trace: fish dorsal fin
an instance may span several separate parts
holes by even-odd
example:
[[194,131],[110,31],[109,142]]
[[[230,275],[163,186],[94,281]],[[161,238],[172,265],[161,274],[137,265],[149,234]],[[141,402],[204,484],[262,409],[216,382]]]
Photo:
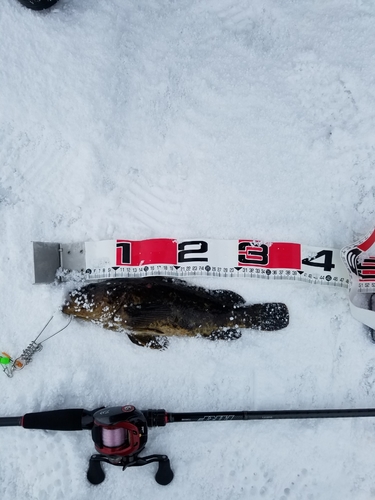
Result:
[[230,290],[214,289],[208,289],[197,286],[194,284],[177,278],[165,277],[152,277],[147,279],[152,283],[163,285],[173,288],[191,292],[197,297],[214,300],[216,303],[229,306],[245,304],[245,301],[242,296]]
[[228,290],[224,290],[218,289],[220,290],[207,290],[212,298],[216,299],[218,302],[228,306],[240,305],[245,304],[246,301],[245,301],[243,297],[235,292]]

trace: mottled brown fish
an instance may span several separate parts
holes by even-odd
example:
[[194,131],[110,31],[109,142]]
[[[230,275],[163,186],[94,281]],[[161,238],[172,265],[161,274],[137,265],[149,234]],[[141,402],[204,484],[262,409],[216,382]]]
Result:
[[127,333],[131,341],[138,345],[159,349],[167,347],[168,343],[166,336],[202,336],[213,340],[218,339],[230,340],[239,338],[241,334],[239,329],[244,328],[271,331],[285,328],[289,322],[289,311],[284,303],[269,303],[246,305],[244,299],[239,295],[229,290],[211,290],[195,286],[178,279],[163,277],[113,279],[89,284],[77,290],[72,291],[68,300],[62,309],[64,313],[97,323],[108,329]]

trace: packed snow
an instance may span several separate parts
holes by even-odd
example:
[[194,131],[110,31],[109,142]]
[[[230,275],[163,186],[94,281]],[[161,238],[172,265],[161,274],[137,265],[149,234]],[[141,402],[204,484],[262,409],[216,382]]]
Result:
[[[228,239],[251,238],[267,241],[293,241],[324,248],[343,248],[375,227],[374,189],[375,65],[375,4],[368,0],[297,1],[255,0],[106,0],[60,0],[52,9],[38,13],[24,8],[15,0],[3,0],[0,12],[0,308],[2,320],[0,350],[16,356],[33,340],[53,314],[54,318],[42,336],[51,334],[68,323],[60,308],[73,284],[33,285],[32,241],[71,242],[164,237]],[[96,325],[73,320],[66,330],[47,341],[29,365],[9,379],[1,373],[1,417],[46,410],[134,404],[138,409],[163,408],[170,412],[351,408],[374,408],[375,348],[365,327],[350,315],[347,290],[301,283],[199,277],[193,282],[208,288],[226,288],[241,294],[248,303],[284,301],[290,309],[290,326],[278,332],[244,331],[240,340],[210,342],[201,338],[173,338],[168,349],[159,352],[132,344],[125,334],[107,331]],[[48,500],[52,499],[217,500],[368,500],[375,497],[375,421],[371,418],[355,419],[177,423],[150,430],[145,454],[168,454],[175,476],[170,486],[155,483],[156,464],[125,471],[105,464],[106,481],[95,487],[86,480],[87,461],[95,450],[89,431],[65,432],[27,430],[20,427],[1,427],[0,493],[1,499]]]

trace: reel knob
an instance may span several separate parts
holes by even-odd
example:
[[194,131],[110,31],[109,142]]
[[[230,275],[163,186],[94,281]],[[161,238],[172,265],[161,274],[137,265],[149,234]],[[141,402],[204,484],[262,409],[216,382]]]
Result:
[[89,467],[87,473],[87,478],[90,483],[94,485],[97,485],[103,482],[105,478],[105,474],[102,468],[100,461],[97,457],[96,455],[92,455],[89,461]]
[[171,468],[169,459],[166,455],[160,458],[158,470],[155,476],[155,479],[158,484],[163,485],[167,485],[173,480],[174,476],[174,474]]

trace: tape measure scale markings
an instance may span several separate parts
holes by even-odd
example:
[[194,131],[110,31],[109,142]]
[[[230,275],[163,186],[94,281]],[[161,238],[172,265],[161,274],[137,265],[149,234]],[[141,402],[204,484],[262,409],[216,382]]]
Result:
[[126,277],[140,277],[158,275],[181,277],[202,276],[236,277],[295,280],[343,287],[347,287],[349,282],[348,272],[342,262],[339,249],[324,249],[302,245],[297,243],[273,242],[262,242],[258,240],[202,240],[150,239],[141,241],[127,240],[111,240],[99,242],[89,242],[85,244],[86,268],[85,276],[87,280]]

